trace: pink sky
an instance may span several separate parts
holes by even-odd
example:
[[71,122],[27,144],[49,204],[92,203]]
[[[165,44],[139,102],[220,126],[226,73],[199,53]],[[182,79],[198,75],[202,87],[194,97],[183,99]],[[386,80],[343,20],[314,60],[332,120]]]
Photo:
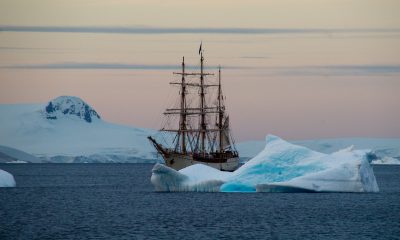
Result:
[[[90,1],[81,5],[74,1],[55,5],[50,1],[42,1],[27,12],[30,2],[8,1],[0,2],[0,25],[12,28],[23,26],[24,30],[0,31],[0,104],[46,102],[60,95],[70,95],[79,96],[93,106],[105,120],[122,124],[158,129],[162,111],[178,92],[167,84],[173,79],[173,66],[179,69],[181,58],[184,54],[189,64],[197,66],[199,62],[197,53],[199,42],[203,41],[207,64],[212,66],[223,65],[223,83],[234,134],[237,140],[262,139],[268,132],[289,139],[300,139],[346,137],[400,137],[400,20],[395,9],[399,7],[398,1],[305,1],[253,1],[253,5],[235,3],[227,7],[221,3],[205,13],[204,22],[188,16],[184,22],[176,15],[178,10],[203,9],[204,5],[175,0],[168,6],[158,1],[118,1],[108,4],[104,1]],[[243,33],[254,28],[281,30],[273,33]],[[33,32],[31,26],[53,26],[48,32],[39,31]],[[125,28],[132,32],[120,34],[111,33],[109,29]],[[217,27],[226,34],[213,33],[212,29]],[[226,11],[219,21],[215,21],[217,14]],[[154,28],[164,29],[167,33],[160,34]],[[62,30],[66,26],[76,26],[73,30]],[[137,33],[138,29],[144,29],[150,33]],[[164,9],[159,15],[155,15],[155,10]],[[319,31],[298,31],[312,29]],[[79,10],[73,11],[79,5]]]

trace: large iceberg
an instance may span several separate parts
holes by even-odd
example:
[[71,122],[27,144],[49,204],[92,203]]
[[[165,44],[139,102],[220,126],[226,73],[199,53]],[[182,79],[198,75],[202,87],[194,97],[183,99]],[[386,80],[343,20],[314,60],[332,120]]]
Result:
[[378,192],[379,190],[372,168],[369,162],[369,150],[354,150],[350,147],[331,154],[326,154],[313,151],[307,148],[289,143],[275,136],[269,135],[266,139],[266,146],[261,152],[234,172],[223,172],[201,164],[193,165],[178,171],[161,164],[156,164],[152,171],[151,181],[155,187],[156,191],[188,191],[211,192]]
[[16,183],[13,176],[9,173],[5,171],[0,169],[0,187],[15,187],[16,185]]

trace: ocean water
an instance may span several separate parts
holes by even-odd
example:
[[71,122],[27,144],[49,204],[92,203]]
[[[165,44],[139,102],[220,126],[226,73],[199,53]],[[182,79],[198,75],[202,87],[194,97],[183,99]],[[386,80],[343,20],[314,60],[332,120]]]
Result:
[[400,239],[400,166],[375,166],[374,169],[381,192],[376,194],[316,193],[155,193],[150,182],[152,164],[0,164],[0,168],[13,174],[17,183],[17,188],[0,188],[0,239],[190,239]]

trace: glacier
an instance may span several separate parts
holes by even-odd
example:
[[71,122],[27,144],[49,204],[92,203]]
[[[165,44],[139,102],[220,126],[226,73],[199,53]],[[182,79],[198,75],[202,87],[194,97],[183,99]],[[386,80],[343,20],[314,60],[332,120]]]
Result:
[[[0,162],[9,162],[19,160],[31,162],[76,163],[94,162],[101,163],[117,162],[128,163],[149,162],[153,163],[157,160],[155,149],[147,142],[147,136],[156,134],[155,130],[127,126],[115,124],[103,120],[97,112],[88,104],[80,98],[71,96],[60,96],[50,101],[46,104],[0,104]],[[15,154],[18,150],[34,156],[29,158],[20,154]],[[10,148],[15,150],[11,152]]]
[[0,145],[0,163],[40,163],[41,161],[40,159],[30,154],[20,150],[13,148],[5,146]]
[[399,159],[387,156],[383,157],[380,157],[373,161],[373,164],[378,165],[400,165],[400,161]]
[[354,150],[350,147],[330,154],[313,151],[305,147],[292,144],[285,141],[276,136],[267,135],[265,148],[258,155],[251,159],[234,172],[223,172],[201,164],[193,165],[178,171],[161,164],[157,164],[153,167],[151,181],[157,191],[177,192],[184,191],[209,192],[380,192],[370,163],[369,150]]
[[16,183],[14,179],[13,175],[5,171],[0,169],[0,187],[15,187],[16,185]]

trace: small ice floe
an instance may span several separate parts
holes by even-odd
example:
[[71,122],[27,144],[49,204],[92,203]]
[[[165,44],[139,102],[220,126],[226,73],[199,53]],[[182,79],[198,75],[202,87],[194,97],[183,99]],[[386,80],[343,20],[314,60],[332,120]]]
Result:
[[0,187],[15,187],[16,185],[16,183],[13,176],[9,173],[5,171],[0,169]]
[[275,136],[268,135],[266,139],[266,146],[258,155],[251,159],[234,172],[223,172],[201,164],[193,165],[178,171],[161,164],[156,164],[152,171],[151,181],[157,191],[185,191],[208,192],[378,192],[379,190],[373,171],[368,159],[369,150],[354,150],[350,147],[330,154],[326,154],[313,151],[307,148],[289,143]]

